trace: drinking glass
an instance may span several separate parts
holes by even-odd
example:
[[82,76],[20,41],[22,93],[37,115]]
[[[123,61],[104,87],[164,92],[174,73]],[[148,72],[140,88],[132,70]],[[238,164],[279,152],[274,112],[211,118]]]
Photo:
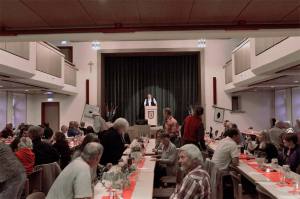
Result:
[[271,167],[275,170],[279,169],[278,168],[278,159],[277,158],[273,158],[272,160],[271,158]]

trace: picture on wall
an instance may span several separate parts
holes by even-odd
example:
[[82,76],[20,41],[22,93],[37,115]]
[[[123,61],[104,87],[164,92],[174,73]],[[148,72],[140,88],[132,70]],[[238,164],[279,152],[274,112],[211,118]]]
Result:
[[218,122],[222,123],[224,119],[224,115],[225,109],[221,108],[215,107],[214,117],[214,121],[217,122]]

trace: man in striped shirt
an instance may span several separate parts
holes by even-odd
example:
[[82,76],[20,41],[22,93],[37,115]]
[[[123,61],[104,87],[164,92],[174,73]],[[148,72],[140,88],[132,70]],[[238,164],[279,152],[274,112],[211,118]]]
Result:
[[171,195],[170,199],[210,199],[211,193],[210,178],[207,172],[202,169],[202,165],[203,161],[202,155],[199,149],[195,145],[191,144],[186,144],[180,148],[179,157],[179,162],[183,171],[188,174],[183,178],[181,183],[177,185],[175,190],[173,194]]

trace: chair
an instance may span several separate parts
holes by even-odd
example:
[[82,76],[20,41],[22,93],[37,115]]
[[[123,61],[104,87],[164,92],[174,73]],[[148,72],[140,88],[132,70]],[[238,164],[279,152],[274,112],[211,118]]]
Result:
[[150,126],[148,125],[134,125],[134,128],[136,132],[134,133],[137,133],[138,137],[150,137]]
[[176,189],[174,188],[157,188],[153,190],[153,198],[170,198],[170,197],[174,191]]
[[243,195],[242,191],[241,176],[241,175],[233,171],[230,171],[230,175],[233,183],[234,194],[234,198],[237,199],[242,199],[242,195]]
[[163,183],[165,187],[170,186],[168,185],[175,186],[176,184],[176,176],[165,176],[160,179],[162,183]]
[[274,197],[263,189],[262,187],[258,185],[257,187],[256,185],[256,189],[258,194],[258,199],[272,199],[276,198]]
[[38,192],[42,191],[42,168],[35,168],[32,173],[28,174],[27,177],[25,184],[25,188],[24,191],[25,197],[29,195],[30,193],[38,191]]
[[55,180],[60,173],[61,171],[60,166],[56,163],[58,162],[54,162],[52,163],[40,165],[38,165],[37,164],[36,169],[42,168],[43,172],[42,173],[42,192],[46,194],[47,194]]
[[26,197],[26,199],[45,199],[45,194],[41,192],[36,192],[34,193],[33,193]]
[[223,199],[223,177],[228,176],[229,176],[229,172],[226,170],[220,170],[216,167],[214,162],[209,159],[206,159],[205,163],[204,168],[208,173],[210,177],[211,189],[212,193],[211,194],[211,199]]

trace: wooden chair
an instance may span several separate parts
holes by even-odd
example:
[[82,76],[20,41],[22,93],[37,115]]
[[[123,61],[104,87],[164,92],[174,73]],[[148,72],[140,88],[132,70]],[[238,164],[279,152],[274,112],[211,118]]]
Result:
[[26,199],[45,199],[45,194],[41,192],[36,192],[34,193],[33,193],[26,197]]
[[242,194],[243,196],[242,190],[243,192],[242,188],[241,179],[241,175],[233,171],[230,171],[230,175],[233,183],[234,195],[234,199],[242,199]]
[[57,162],[54,162],[52,163],[40,165],[37,165],[36,168],[41,168],[43,169],[42,176],[42,192],[46,194],[47,194],[50,189],[50,188],[54,182],[56,178],[60,173],[61,171],[60,167]]
[[153,190],[153,198],[158,198],[163,199],[163,198],[167,199],[170,198],[170,197],[174,191],[176,189],[174,188],[157,188]]
[[25,184],[24,191],[24,196],[26,197],[31,193],[35,192],[39,192],[42,191],[42,168],[35,168],[32,173],[28,174],[27,177]]
[[165,176],[160,179],[164,186],[166,187],[173,186],[175,187],[176,185],[176,176]]
[[258,194],[258,199],[274,199],[274,197],[263,189],[262,187],[258,185],[257,187],[256,185],[256,189]]

